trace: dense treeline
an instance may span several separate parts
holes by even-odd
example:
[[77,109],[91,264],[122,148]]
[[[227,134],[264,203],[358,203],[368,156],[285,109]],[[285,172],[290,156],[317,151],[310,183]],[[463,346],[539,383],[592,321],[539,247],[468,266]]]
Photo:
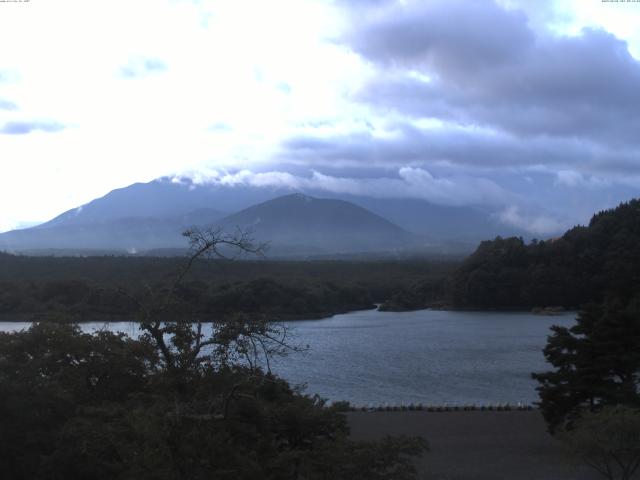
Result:
[[[199,259],[192,268],[187,282],[182,283],[176,295],[182,302],[183,312],[199,318],[238,312],[267,315],[279,320],[316,318],[353,310],[373,308],[374,303],[382,303],[396,292],[408,290],[411,285],[419,281],[441,282],[456,266],[455,261],[375,261],[371,262],[341,261],[304,261],[296,262],[243,260],[237,261]],[[43,320],[55,316],[78,321],[91,320],[97,317],[130,318],[138,311],[132,298],[143,298],[150,290],[157,294],[168,288],[184,263],[184,258],[86,257],[31,257],[0,254],[0,314],[5,319],[39,318]]]
[[633,296],[640,289],[640,200],[633,200],[617,207],[594,215],[587,227],[574,227],[559,238],[546,241],[533,241],[528,245],[520,238],[503,238],[482,242],[476,251],[464,262],[452,277],[450,297],[454,308],[530,308],[538,306],[563,306],[567,308],[575,308],[590,302],[599,302],[606,298],[614,297],[623,301]]
[[136,340],[109,332],[84,335],[76,325],[37,322],[28,331],[0,334],[0,460],[3,477],[15,480],[62,479],[149,479],[186,480],[211,478],[235,480],[249,479],[413,479],[417,476],[409,456],[422,454],[427,445],[419,438],[391,438],[378,442],[350,441],[345,417],[318,398],[302,395],[292,390],[286,382],[266,372],[233,362],[233,353],[243,353],[242,330],[229,323],[218,332],[213,354],[200,358],[194,348],[201,340],[190,327],[176,331],[166,357],[148,335]]
[[430,278],[425,278],[396,291],[378,308],[383,311],[409,311],[419,309],[431,308],[438,309],[449,308],[450,304],[450,279],[448,276],[438,277],[434,276]]
[[560,307],[574,309],[591,302],[598,302],[614,297],[624,302],[640,290],[640,200],[633,200],[617,207],[594,215],[588,226],[574,227],[558,238],[542,241],[534,240],[527,244],[522,238],[514,237],[483,241],[473,253],[448,275],[424,277],[397,290],[388,296],[381,309],[397,311],[431,308],[474,309],[531,309],[537,307]]

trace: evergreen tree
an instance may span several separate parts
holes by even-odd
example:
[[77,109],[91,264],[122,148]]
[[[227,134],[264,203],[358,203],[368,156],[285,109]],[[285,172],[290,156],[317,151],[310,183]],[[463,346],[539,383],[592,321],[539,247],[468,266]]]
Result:
[[640,406],[640,303],[636,300],[623,304],[616,300],[611,300],[602,305],[592,304],[579,313],[576,325],[570,328],[555,326],[543,352],[548,362],[556,368],[552,371],[532,374],[539,383],[540,406],[551,431],[559,427],[570,426],[583,411],[596,411],[607,405],[619,405]]

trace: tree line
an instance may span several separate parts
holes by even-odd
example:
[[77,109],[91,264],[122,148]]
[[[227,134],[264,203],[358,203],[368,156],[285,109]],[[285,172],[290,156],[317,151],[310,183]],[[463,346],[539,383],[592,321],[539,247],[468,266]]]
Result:
[[577,308],[591,302],[601,302],[608,298],[618,298],[624,301],[637,293],[640,285],[640,200],[632,200],[612,209],[600,212],[594,215],[587,226],[574,227],[558,238],[542,241],[534,240],[527,244],[520,238],[503,238],[482,242],[474,253],[464,261],[452,276],[450,297],[452,305],[457,308],[530,308],[538,306],[562,306],[568,308]]
[[[457,263],[452,261],[280,261],[243,259],[239,261],[198,258],[191,267],[190,275],[175,293],[183,302],[183,306],[197,318],[212,317],[240,311],[267,315],[276,320],[319,318],[354,310],[368,309],[423,278],[440,279],[452,271]],[[108,256],[102,257],[27,257],[0,253],[0,315],[8,319],[38,319],[43,321],[61,316],[78,321],[87,321],[105,318],[120,319],[132,318],[137,310],[130,298],[142,295],[150,288],[156,291],[167,290],[174,272],[181,267],[182,258],[143,258]]]

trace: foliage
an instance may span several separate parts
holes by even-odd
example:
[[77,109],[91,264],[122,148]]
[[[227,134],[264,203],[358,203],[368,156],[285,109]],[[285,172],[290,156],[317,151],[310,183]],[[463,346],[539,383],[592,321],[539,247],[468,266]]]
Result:
[[538,306],[560,306],[575,308],[590,302],[602,302],[605,298],[614,296],[623,300],[629,299],[640,287],[640,200],[636,199],[612,209],[595,214],[587,227],[574,227],[559,238],[525,244],[522,238],[503,238],[482,242],[478,248],[460,267],[453,276],[451,294],[453,306],[460,308],[530,308]]
[[602,408],[598,413],[585,412],[572,429],[565,432],[559,436],[568,446],[590,466],[610,480],[618,478],[622,480],[629,480],[640,465],[640,410],[619,406]]
[[555,326],[544,350],[545,358],[556,370],[532,375],[539,382],[540,406],[551,430],[569,425],[586,410],[596,411],[606,405],[623,405],[640,406],[640,303],[637,299],[625,305],[613,300],[601,305],[592,304],[579,313],[576,325],[570,328]]
[[396,292],[379,307],[380,311],[408,311],[427,308],[446,308],[450,305],[449,292],[450,286],[447,278],[430,277],[424,279]]
[[[349,311],[367,309],[390,298],[394,293],[408,290],[413,285],[429,280],[439,284],[458,263],[421,260],[409,261],[284,261],[245,259],[238,261],[200,257],[191,265],[190,274],[173,293],[181,301],[183,318],[190,314],[192,319],[217,317],[241,312],[250,315],[262,315],[278,320],[319,318]],[[175,279],[175,272],[182,267],[183,258],[127,257],[35,257],[0,255],[0,315],[10,319],[33,318],[46,322],[53,312],[61,313],[64,318],[80,321],[103,319],[125,319],[134,317],[139,308],[132,298],[145,298],[151,288],[157,296],[166,295]],[[124,296],[119,292],[124,290],[128,295]]]
[[328,478],[415,478],[415,471],[408,456],[424,452],[425,444],[419,439],[399,439],[368,443],[349,441],[345,417],[319,399],[297,394],[283,381],[259,369],[206,362],[198,368],[193,364],[179,383],[149,343],[106,332],[91,335],[82,333],[77,326],[46,323],[34,325],[28,332],[0,334],[0,443],[0,462],[3,466],[3,474],[12,479],[67,478],[153,478],[182,479],[212,478],[247,479]]
[[59,446],[58,434],[86,407],[126,403],[131,396],[147,392],[149,386],[147,380],[154,375],[157,359],[154,352],[145,344],[128,339],[122,334],[99,332],[94,335],[83,334],[77,326],[56,324],[34,324],[28,332],[0,334],[0,415],[3,420],[0,424],[0,460],[7,478],[37,478],[42,459],[52,456]]

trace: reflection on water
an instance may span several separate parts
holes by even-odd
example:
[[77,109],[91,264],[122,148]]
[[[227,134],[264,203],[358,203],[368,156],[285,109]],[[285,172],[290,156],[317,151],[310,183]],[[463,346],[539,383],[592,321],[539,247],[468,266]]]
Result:
[[[534,381],[530,377],[531,372],[547,369],[542,352],[551,324],[568,325],[574,324],[574,315],[547,317],[521,313],[423,311],[398,313],[371,311],[355,312],[321,320],[286,323],[294,334],[294,343],[310,346],[308,351],[275,360],[272,365],[273,370],[294,384],[307,384],[307,392],[333,400],[348,400],[358,405],[411,403],[438,404],[530,403],[537,400]],[[137,324],[132,322],[82,323],[82,329],[88,333],[101,328],[120,331],[134,337],[138,334]],[[0,322],[0,331],[28,329],[28,323]]]

